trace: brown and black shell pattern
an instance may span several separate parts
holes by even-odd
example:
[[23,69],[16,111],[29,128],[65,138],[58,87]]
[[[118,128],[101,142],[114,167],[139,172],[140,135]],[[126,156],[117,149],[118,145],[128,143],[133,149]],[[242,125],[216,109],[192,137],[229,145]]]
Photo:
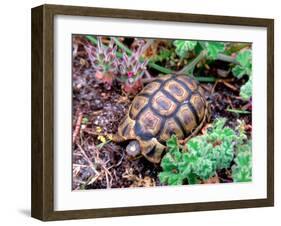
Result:
[[[118,135],[125,140],[130,140],[137,139],[140,143],[141,147],[149,144],[152,139],[156,140],[164,146],[173,133],[180,139],[191,137],[195,133],[201,128],[207,116],[207,103],[202,89],[193,78],[185,75],[166,75],[158,78],[144,87],[144,88],[134,99],[126,117],[122,121],[119,126]],[[153,153],[145,153],[153,150],[142,148],[142,153],[145,156],[153,159]],[[157,160],[153,162],[159,161],[159,155]]]

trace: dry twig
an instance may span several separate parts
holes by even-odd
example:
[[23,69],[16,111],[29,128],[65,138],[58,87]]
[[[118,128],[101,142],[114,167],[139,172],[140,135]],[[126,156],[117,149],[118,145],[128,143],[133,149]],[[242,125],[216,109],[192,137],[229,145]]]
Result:
[[77,139],[77,137],[80,132],[81,125],[83,117],[83,112],[78,108],[77,112],[78,112],[77,116],[78,115],[76,122],[75,128],[73,132],[73,143],[75,143]]

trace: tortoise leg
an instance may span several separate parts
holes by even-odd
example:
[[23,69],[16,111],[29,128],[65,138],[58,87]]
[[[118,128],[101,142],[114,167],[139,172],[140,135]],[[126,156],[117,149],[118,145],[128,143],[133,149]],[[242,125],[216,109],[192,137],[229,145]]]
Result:
[[183,144],[187,144],[185,143],[194,136],[199,133],[199,132],[202,128],[205,123],[210,121],[211,114],[210,113],[210,107],[211,106],[207,105],[205,111],[204,115],[205,115],[203,119],[198,126],[194,131],[192,131],[191,135],[186,138],[182,140],[180,140],[180,144],[185,145]]
[[159,163],[161,161],[162,153],[164,152],[165,148],[165,146],[158,142],[156,138],[154,138],[144,144],[143,143],[142,150],[143,150],[142,153],[146,159],[147,159],[151,162],[155,163]]
[[110,134],[110,140],[116,143],[120,143],[124,141],[125,141],[124,137],[123,137],[118,134]]

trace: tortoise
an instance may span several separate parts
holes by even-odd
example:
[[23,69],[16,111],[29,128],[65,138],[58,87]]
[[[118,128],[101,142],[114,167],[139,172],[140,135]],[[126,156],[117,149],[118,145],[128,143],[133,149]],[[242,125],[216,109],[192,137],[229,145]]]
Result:
[[113,141],[120,142],[129,141],[125,151],[131,156],[135,157],[141,153],[145,158],[154,163],[159,163],[161,159],[165,146],[166,141],[174,134],[180,139],[188,139],[197,133],[202,127],[208,116],[208,106],[205,98],[203,89],[198,84],[196,80],[189,76],[183,75],[173,75],[171,74],[159,77],[144,87],[142,91],[135,97],[126,115],[121,121],[118,128],[118,132],[113,137]]

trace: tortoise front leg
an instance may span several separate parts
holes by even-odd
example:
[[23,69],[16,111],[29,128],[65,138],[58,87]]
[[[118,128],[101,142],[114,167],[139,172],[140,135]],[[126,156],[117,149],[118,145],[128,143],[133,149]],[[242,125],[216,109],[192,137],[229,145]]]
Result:
[[152,139],[146,142],[141,142],[141,148],[143,156],[151,162],[156,163],[160,163],[162,157],[162,153],[163,153],[166,147],[160,143],[158,142],[156,138],[152,138]]

